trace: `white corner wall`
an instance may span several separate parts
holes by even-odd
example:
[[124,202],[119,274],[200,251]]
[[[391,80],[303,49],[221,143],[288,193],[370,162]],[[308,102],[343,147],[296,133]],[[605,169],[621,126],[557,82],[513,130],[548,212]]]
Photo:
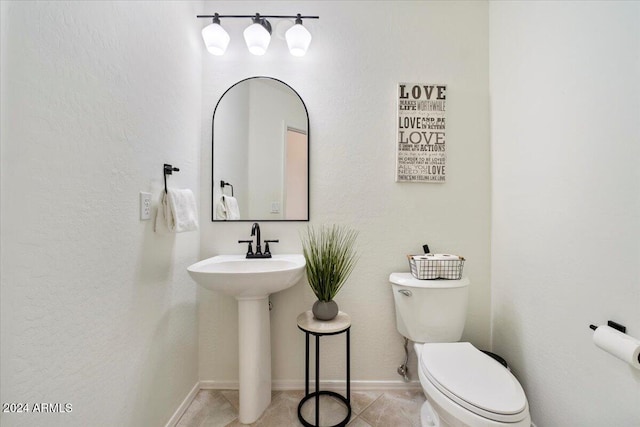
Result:
[[640,2],[492,2],[490,6],[490,53],[493,196],[492,211],[492,256],[493,348],[510,362],[527,393],[534,422],[540,427],[561,426],[640,426],[640,373],[593,345],[589,323],[602,324],[611,319],[627,325],[629,334],[640,337],[640,103]]
[[184,269],[198,257],[199,233],[160,237],[152,232],[152,221],[139,221],[138,191],[153,192],[155,205],[162,186],[162,164],[169,161],[181,170],[168,179],[171,185],[199,190],[201,75],[200,35],[195,18],[198,2],[50,2],[2,1],[1,126],[1,361],[0,402],[71,404],[72,412],[57,414],[0,414],[0,424],[10,426],[164,426],[198,380],[196,288]]
[[[203,55],[203,80],[201,209],[202,223],[201,259],[223,253],[243,254],[247,247],[236,242],[249,237],[251,222],[213,223],[206,221],[210,211],[211,118],[216,102],[229,86],[249,76],[271,76],[286,82],[300,94],[310,112],[311,224],[338,223],[359,229],[358,249],[361,256],[354,273],[337,298],[340,308],[352,315],[352,379],[363,384],[367,381],[403,383],[395,370],[404,358],[401,336],[396,331],[394,306],[388,276],[393,271],[409,271],[405,254],[420,253],[425,242],[435,251],[460,253],[468,259],[465,270],[471,281],[469,314],[464,337],[483,348],[489,348],[490,292],[490,180],[488,70],[488,6],[487,2],[307,1],[294,4],[286,1],[254,2],[219,1],[205,3],[203,12],[250,14],[258,10],[275,14],[303,13],[321,16],[318,21],[305,21],[314,37],[307,55],[299,59],[288,54],[285,41],[274,37],[266,56],[258,57],[248,54],[241,35],[246,23],[229,20],[224,24],[233,39],[225,56]],[[398,82],[447,83],[448,133],[448,180],[446,184],[394,183]],[[237,305],[234,299],[199,289],[200,353],[200,379],[220,388],[237,385]],[[296,316],[311,307],[315,298],[305,282],[272,296],[274,309],[271,314],[274,387],[301,386],[304,376],[304,335],[296,328]],[[261,222],[262,238],[278,238],[281,242],[272,246],[273,253],[301,253],[300,233],[306,222]],[[343,380],[344,341],[338,337],[323,342],[323,351],[338,356],[323,360],[322,374],[326,379]]]

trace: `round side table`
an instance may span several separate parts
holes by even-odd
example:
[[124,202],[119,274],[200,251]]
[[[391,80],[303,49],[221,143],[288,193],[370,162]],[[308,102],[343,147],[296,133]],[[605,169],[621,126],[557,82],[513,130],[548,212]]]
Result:
[[[335,318],[329,321],[322,321],[315,319],[311,311],[306,311],[298,316],[297,321],[298,328],[305,333],[305,395],[298,405],[298,417],[301,423],[306,427],[315,427],[319,426],[319,399],[320,395],[326,395],[334,397],[343,403],[347,410],[347,415],[341,422],[330,427],[344,427],[349,421],[351,416],[350,391],[350,335],[351,319],[349,315],[341,311],[338,314]],[[343,396],[338,393],[332,391],[320,390],[319,386],[320,370],[320,336],[338,335],[346,332],[346,396]],[[310,357],[309,346],[310,335],[315,336],[315,391],[310,393],[309,388],[309,359]],[[311,424],[302,417],[301,410],[305,402],[315,397],[315,424]]]

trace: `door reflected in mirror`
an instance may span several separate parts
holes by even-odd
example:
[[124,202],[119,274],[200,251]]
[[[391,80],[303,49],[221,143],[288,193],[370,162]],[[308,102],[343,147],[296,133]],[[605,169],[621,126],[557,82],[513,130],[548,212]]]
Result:
[[212,133],[212,221],[309,221],[309,121],[306,106],[298,94],[290,86],[276,79],[265,77],[254,77],[236,83],[223,94],[214,111]]

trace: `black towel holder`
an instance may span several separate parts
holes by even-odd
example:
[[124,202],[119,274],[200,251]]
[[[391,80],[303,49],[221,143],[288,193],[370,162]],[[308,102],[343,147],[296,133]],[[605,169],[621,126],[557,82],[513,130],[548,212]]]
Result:
[[230,186],[231,188],[232,193],[232,197],[234,197],[234,192],[233,185],[228,182],[226,182],[223,180],[220,181],[220,186],[222,190],[224,196],[224,187],[226,186]]
[[[619,331],[623,333],[626,333],[626,326],[620,324],[616,322],[609,320],[608,319],[607,326],[608,326]],[[595,331],[598,327],[598,326],[591,324],[589,325],[590,329],[591,329]]]
[[176,172],[180,170],[180,169],[169,164],[164,164],[163,170],[164,174],[164,187],[165,195],[167,192],[167,183],[166,181],[167,175],[171,175],[174,171]]

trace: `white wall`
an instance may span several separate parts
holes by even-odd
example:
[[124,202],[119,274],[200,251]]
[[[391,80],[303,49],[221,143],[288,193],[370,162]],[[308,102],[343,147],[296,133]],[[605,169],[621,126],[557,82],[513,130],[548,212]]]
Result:
[[[203,56],[202,212],[203,219],[209,209],[211,114],[218,99],[230,85],[246,77],[261,75],[274,77],[289,83],[302,97],[310,113],[311,224],[336,223],[348,225],[360,230],[358,247],[361,258],[349,282],[336,299],[342,309],[352,315],[352,380],[357,381],[400,381],[396,369],[404,357],[401,338],[395,328],[394,307],[388,277],[391,272],[408,270],[405,254],[421,252],[422,243],[429,243],[434,251],[463,253],[468,259],[465,269],[472,282],[469,314],[464,338],[486,349],[489,345],[490,292],[489,283],[490,196],[488,66],[488,7],[486,2],[397,2],[322,1],[298,3],[298,11],[291,2],[247,2],[206,2],[204,12],[232,13],[319,14],[321,20],[305,22],[314,36],[308,55],[299,59],[288,54],[284,40],[274,37],[265,57],[249,55],[240,34],[247,23],[228,20],[223,24],[233,38],[225,57]],[[444,184],[394,183],[397,83],[409,81],[448,84],[448,182]],[[200,347],[200,378],[223,386],[237,382],[237,308],[234,300],[212,292],[199,290]],[[304,377],[304,338],[296,326],[296,315],[311,308],[315,298],[306,284],[301,283],[272,297],[274,309],[271,313],[274,385],[300,384]],[[251,223],[202,223],[201,258],[223,253],[243,254],[247,247],[236,242],[249,236]],[[299,231],[307,225],[303,222],[284,223],[262,222],[262,238],[279,238],[281,242],[272,246],[273,253],[301,252]],[[330,379],[344,379],[341,356],[336,360],[323,362],[323,374]],[[325,351],[344,354],[343,339],[327,340]]]
[[196,287],[184,269],[198,257],[199,233],[162,237],[153,234],[151,223],[139,221],[138,191],[151,191],[157,198],[162,185],[162,164],[169,161],[182,170],[170,177],[170,184],[199,192],[201,41],[194,17],[198,9],[190,2],[2,2],[1,225],[1,359],[0,402],[72,403],[71,414],[0,414],[0,424],[8,426],[163,426],[197,381],[197,343]]
[[534,422],[539,426],[640,426],[640,373],[592,345],[589,323],[602,324],[611,319],[627,325],[629,334],[640,337],[640,95],[640,2],[491,2],[490,25],[493,192],[492,245],[493,348],[508,359],[527,392]]

